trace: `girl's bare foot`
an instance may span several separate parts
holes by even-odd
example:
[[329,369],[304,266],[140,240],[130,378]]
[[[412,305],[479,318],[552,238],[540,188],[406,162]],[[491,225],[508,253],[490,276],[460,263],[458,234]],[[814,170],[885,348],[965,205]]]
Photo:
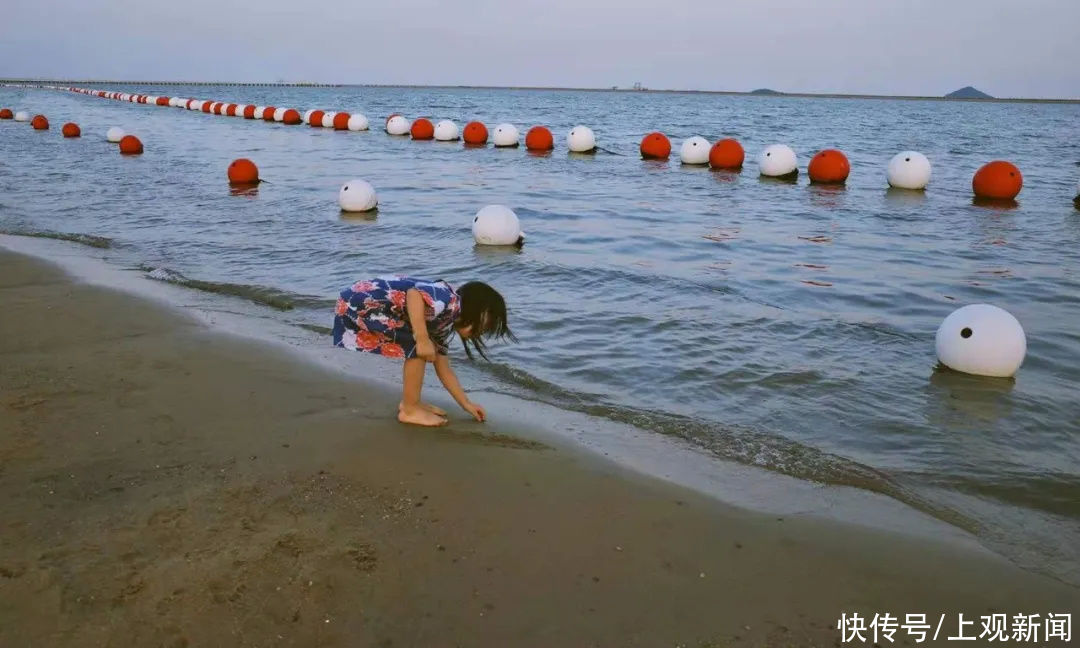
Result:
[[412,408],[400,407],[398,415],[399,422],[410,424],[435,427],[447,424],[447,420],[423,407],[417,406]]
[[[418,405],[420,408],[441,417],[446,417],[447,415],[446,411],[438,407],[421,401]],[[404,407],[404,403],[399,401],[399,413]]]

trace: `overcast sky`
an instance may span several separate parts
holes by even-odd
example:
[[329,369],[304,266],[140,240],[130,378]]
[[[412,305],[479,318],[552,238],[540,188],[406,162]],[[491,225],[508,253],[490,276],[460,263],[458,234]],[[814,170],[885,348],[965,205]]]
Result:
[[8,0],[0,14],[0,77],[28,77],[178,80],[307,81],[347,83],[576,86],[591,87],[630,86],[636,81],[657,89],[751,90],[763,86],[783,91],[939,95],[970,84],[998,97],[1080,97],[1080,0],[457,0],[304,1],[300,0]]

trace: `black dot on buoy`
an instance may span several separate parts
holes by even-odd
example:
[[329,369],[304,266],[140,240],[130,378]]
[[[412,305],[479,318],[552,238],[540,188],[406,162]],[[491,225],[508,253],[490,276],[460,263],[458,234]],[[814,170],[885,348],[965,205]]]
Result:
[[962,329],[961,333],[961,337],[965,339],[970,338],[972,334],[972,330],[970,328],[966,327]]
[[343,189],[343,191],[348,191],[349,187],[346,185]]
[[910,162],[911,158],[910,157],[906,157],[908,158],[905,158],[905,162]]
[[478,216],[474,216],[474,223],[478,221]]
[[770,153],[766,153],[767,158],[769,156],[771,156],[771,151]]

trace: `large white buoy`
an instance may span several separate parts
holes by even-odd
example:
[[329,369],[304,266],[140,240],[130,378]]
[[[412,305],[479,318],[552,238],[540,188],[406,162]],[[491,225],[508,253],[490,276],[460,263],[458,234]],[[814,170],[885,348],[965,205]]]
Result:
[[680,151],[680,159],[683,164],[694,165],[705,165],[709,163],[710,146],[709,142],[704,138],[699,136],[694,136],[684,141],[681,146]]
[[339,205],[344,212],[363,212],[373,210],[377,205],[377,195],[372,185],[361,179],[354,179],[344,184],[339,193]]
[[310,120],[311,116],[315,111],[315,109],[310,109],[303,112],[302,120],[304,124],[310,124]]
[[778,177],[787,176],[797,172],[797,156],[791,148],[782,144],[775,144],[767,147],[759,154],[758,159],[759,170],[761,175],[769,177]]
[[436,125],[434,131],[434,139],[440,141],[453,141],[460,139],[460,132],[456,123],[451,120],[441,120]]
[[276,108],[273,114],[273,120],[276,122],[282,122],[284,119],[284,113],[289,109],[282,107],[278,107],[280,108]]
[[520,135],[518,130],[514,125],[507,123],[501,123],[494,128],[492,140],[495,147],[515,147],[519,145]]
[[887,181],[890,186],[903,189],[920,190],[925,188],[931,179],[931,165],[927,157],[921,153],[914,151],[902,151],[893,157],[887,165]]
[[393,135],[405,135],[410,132],[411,122],[401,115],[395,115],[387,120],[386,125],[386,133]]
[[330,111],[326,111],[323,115],[321,121],[321,126],[324,128],[334,128],[334,119],[337,113]]
[[254,120],[261,120],[264,114],[266,106],[258,105],[255,107],[254,116]]
[[30,117],[27,111],[17,111],[14,115],[14,120],[18,122],[24,122],[29,121]]
[[568,149],[572,152],[577,152],[581,153],[593,151],[596,147],[595,135],[589,127],[579,125],[572,128],[567,135],[567,141]]
[[517,214],[509,208],[503,205],[488,205],[479,210],[474,218],[472,230],[475,241],[481,245],[494,245],[501,246],[522,244],[524,237]]
[[940,362],[951,369],[970,374],[997,377],[1012,377],[1021,366],[1026,353],[1026,338],[1023,328],[1015,317],[1001,308],[986,304],[974,304],[960,308],[949,315],[941,324],[936,335],[936,352]]
[[369,127],[368,119],[362,113],[352,113],[349,118],[347,125],[348,130],[353,131],[366,131]]
[[110,127],[106,133],[106,140],[111,143],[117,143],[127,134],[121,128],[117,127]]

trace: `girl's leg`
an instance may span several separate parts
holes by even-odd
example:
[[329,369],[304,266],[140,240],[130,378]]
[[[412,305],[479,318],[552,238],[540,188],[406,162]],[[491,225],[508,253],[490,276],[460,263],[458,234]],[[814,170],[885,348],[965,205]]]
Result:
[[427,362],[419,357],[405,360],[403,371],[403,397],[399,409],[398,418],[399,422],[428,426],[438,426],[446,424],[446,420],[424,407],[420,399]]

